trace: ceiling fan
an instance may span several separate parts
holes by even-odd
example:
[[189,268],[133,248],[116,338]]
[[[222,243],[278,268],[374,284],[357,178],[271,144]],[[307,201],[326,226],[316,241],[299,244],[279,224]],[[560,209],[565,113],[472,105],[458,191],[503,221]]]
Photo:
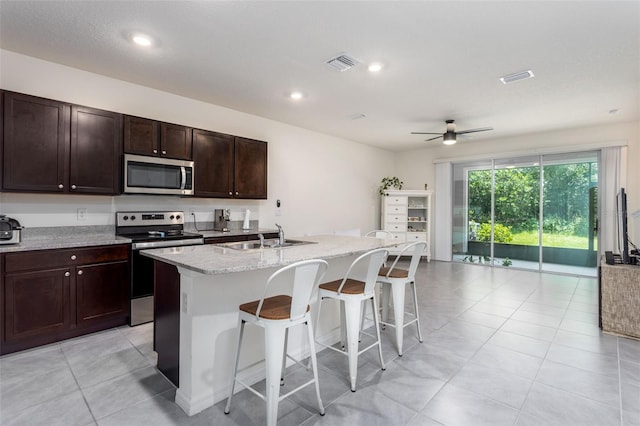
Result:
[[492,126],[490,127],[471,129],[456,132],[455,120],[450,119],[445,121],[447,127],[446,132],[442,134],[438,133],[424,132],[411,132],[411,134],[434,135],[438,135],[438,136],[425,140],[430,141],[442,138],[445,145],[451,145],[456,143],[456,139],[457,135],[479,132],[493,130]]

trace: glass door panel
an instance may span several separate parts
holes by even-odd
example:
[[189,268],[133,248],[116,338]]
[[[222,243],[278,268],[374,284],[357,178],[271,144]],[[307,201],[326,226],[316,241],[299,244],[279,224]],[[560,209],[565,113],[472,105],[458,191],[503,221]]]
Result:
[[595,230],[597,226],[597,212],[598,158],[597,152],[585,152],[568,154],[544,155],[543,160],[544,201],[542,214],[543,220],[543,230],[542,239],[543,245],[542,270],[552,272],[575,273],[581,275],[597,276],[597,236]]
[[494,188],[493,255],[497,264],[525,269],[539,270],[540,250],[540,170],[540,157],[536,156],[494,160]]

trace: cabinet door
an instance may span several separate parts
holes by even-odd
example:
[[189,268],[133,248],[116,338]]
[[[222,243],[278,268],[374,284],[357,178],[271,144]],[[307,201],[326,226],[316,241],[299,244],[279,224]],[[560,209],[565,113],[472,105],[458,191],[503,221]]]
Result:
[[160,154],[164,157],[187,160],[192,160],[192,129],[184,126],[161,122],[160,124],[161,134],[161,149]]
[[4,145],[3,168],[3,189],[8,190],[52,192],[63,192],[68,178],[69,122],[70,116],[69,105],[56,101],[9,92],[4,93]]
[[149,119],[131,116],[124,116],[124,152],[132,154],[155,156],[159,155],[158,147],[159,143],[159,122]]
[[70,192],[106,194],[118,194],[120,189],[121,161],[122,133],[122,116],[117,113],[73,105],[71,110],[70,181]]
[[129,263],[125,261],[118,262],[78,266],[75,271],[76,277],[76,288],[77,324],[81,327],[113,317],[126,317],[128,313],[129,273]]
[[195,196],[206,197],[228,198],[232,196],[233,184],[233,168],[234,136],[202,130],[194,129],[193,134],[194,183],[194,190]]
[[267,142],[258,141],[244,138],[236,137],[235,142],[234,167],[234,197],[246,199],[267,199]]
[[69,302],[70,298],[70,285],[71,279],[69,269],[58,269],[16,274],[8,274],[5,278],[5,291],[4,322],[5,326],[4,333],[6,341],[10,341],[54,334],[70,328],[72,314]]

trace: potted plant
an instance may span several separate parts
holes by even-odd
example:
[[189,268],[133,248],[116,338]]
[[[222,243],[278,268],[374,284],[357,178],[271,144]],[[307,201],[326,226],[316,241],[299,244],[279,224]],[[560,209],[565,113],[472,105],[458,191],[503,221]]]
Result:
[[379,194],[385,196],[387,195],[386,192],[388,189],[393,188],[399,190],[401,190],[403,186],[403,182],[398,178],[394,176],[395,177],[386,177],[382,178],[381,183],[379,189]]

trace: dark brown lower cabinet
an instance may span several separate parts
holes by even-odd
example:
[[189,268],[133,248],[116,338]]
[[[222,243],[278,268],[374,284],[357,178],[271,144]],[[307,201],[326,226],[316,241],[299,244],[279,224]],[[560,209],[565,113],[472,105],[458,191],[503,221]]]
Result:
[[30,251],[4,254],[3,261],[2,311],[0,317],[2,321],[0,354],[5,354],[125,324],[129,315],[130,249],[129,244],[72,249]]

